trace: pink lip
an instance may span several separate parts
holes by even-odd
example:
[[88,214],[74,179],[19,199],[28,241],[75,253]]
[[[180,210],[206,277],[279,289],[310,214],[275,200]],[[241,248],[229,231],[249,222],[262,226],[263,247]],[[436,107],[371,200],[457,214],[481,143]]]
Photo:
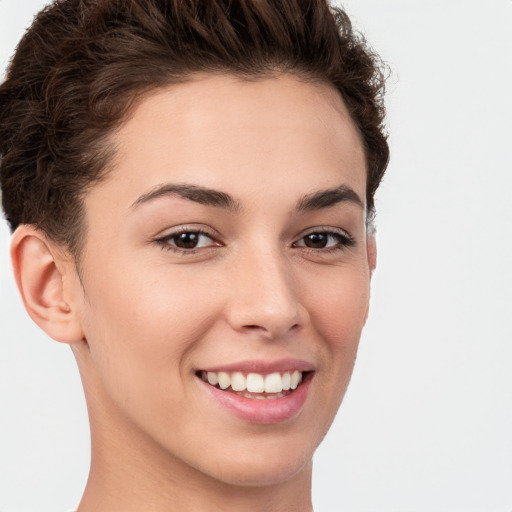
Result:
[[282,373],[297,370],[303,372],[315,370],[315,366],[307,361],[290,358],[273,361],[254,360],[250,361],[243,361],[226,365],[205,368],[201,368],[200,371],[213,372],[230,372],[239,371],[243,373],[248,373],[253,372],[263,374],[268,374],[276,372]]
[[[309,373],[304,378],[301,384],[293,391],[285,397],[272,399],[254,399],[248,398],[226,391],[217,388],[209,384],[198,378],[198,382],[202,385],[204,390],[223,407],[227,409],[238,417],[249,422],[259,424],[273,424],[282,422],[290,419],[299,414],[303,407],[307,398],[310,384],[313,377],[313,373]],[[240,369],[240,365],[235,368]]]

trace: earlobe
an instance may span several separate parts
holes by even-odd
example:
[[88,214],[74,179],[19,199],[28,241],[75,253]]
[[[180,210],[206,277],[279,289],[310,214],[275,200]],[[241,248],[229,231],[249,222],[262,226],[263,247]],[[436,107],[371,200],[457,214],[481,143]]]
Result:
[[377,252],[376,239],[374,234],[369,234],[367,238],[367,251],[368,263],[370,271],[370,275],[372,275],[376,267],[377,261]]
[[73,299],[73,295],[69,289],[71,281],[69,274],[74,271],[74,267],[61,255],[62,251],[41,232],[32,226],[20,225],[14,233],[11,246],[11,257],[16,281],[26,309],[33,320],[51,337],[57,341],[65,343],[73,343],[79,341],[83,338],[83,334]]
[[[377,255],[376,239],[374,233],[367,234],[367,256],[368,266],[370,274],[370,281],[376,267]],[[370,305],[368,300],[367,308],[364,321],[365,325],[368,318]]]

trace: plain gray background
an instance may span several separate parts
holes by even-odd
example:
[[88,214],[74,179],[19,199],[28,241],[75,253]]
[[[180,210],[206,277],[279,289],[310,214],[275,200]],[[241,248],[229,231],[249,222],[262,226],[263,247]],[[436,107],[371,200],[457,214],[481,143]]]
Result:
[[[379,259],[373,285],[372,310],[363,337],[353,379],[337,419],[315,458],[314,503],[321,512],[512,512],[512,208],[510,199],[512,184],[512,0],[438,0],[348,0],[343,3],[355,23],[394,71],[387,90],[392,161],[377,198]],[[89,461],[87,417],[78,374],[69,348],[50,340],[33,325],[23,309],[12,279],[8,254],[9,234],[4,222],[0,229],[0,512],[55,512],[72,510],[77,505],[86,480]],[[19,38],[43,0],[0,0],[0,65],[3,71]]]

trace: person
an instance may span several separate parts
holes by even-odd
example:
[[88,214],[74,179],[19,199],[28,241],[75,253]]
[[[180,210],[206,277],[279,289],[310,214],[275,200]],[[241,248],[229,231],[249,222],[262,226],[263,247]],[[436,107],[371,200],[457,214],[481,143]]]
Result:
[[11,252],[16,281],[29,316],[53,339],[70,345],[78,365],[87,402],[91,431],[91,470],[78,512],[122,511],[311,510],[312,456],[333,420],[349,382],[362,329],[368,314],[370,278],[376,263],[374,195],[386,169],[389,153],[384,126],[384,76],[382,63],[353,29],[346,13],[322,0],[186,0],[59,0],[43,9],[19,44],[0,90],[1,185],[4,214],[13,233]]

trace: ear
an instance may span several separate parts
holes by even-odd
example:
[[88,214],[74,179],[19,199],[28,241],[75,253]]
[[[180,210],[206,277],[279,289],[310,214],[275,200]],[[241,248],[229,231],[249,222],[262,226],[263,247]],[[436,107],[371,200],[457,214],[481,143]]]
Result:
[[368,263],[370,271],[370,275],[372,275],[376,267],[377,261],[377,252],[376,239],[375,234],[371,233],[367,235],[367,251]]
[[20,225],[13,235],[11,246],[11,257],[16,281],[26,309],[30,316],[40,328],[44,330],[49,336],[57,341],[65,343],[73,343],[81,340],[84,336],[79,319],[77,308],[78,304],[76,300],[78,280],[73,259],[39,230],[29,225]]
[[[370,281],[376,267],[377,251],[375,234],[373,232],[367,234],[367,256],[368,266],[370,273]],[[369,311],[370,305],[368,301],[366,313],[364,321],[366,323],[369,315]]]

